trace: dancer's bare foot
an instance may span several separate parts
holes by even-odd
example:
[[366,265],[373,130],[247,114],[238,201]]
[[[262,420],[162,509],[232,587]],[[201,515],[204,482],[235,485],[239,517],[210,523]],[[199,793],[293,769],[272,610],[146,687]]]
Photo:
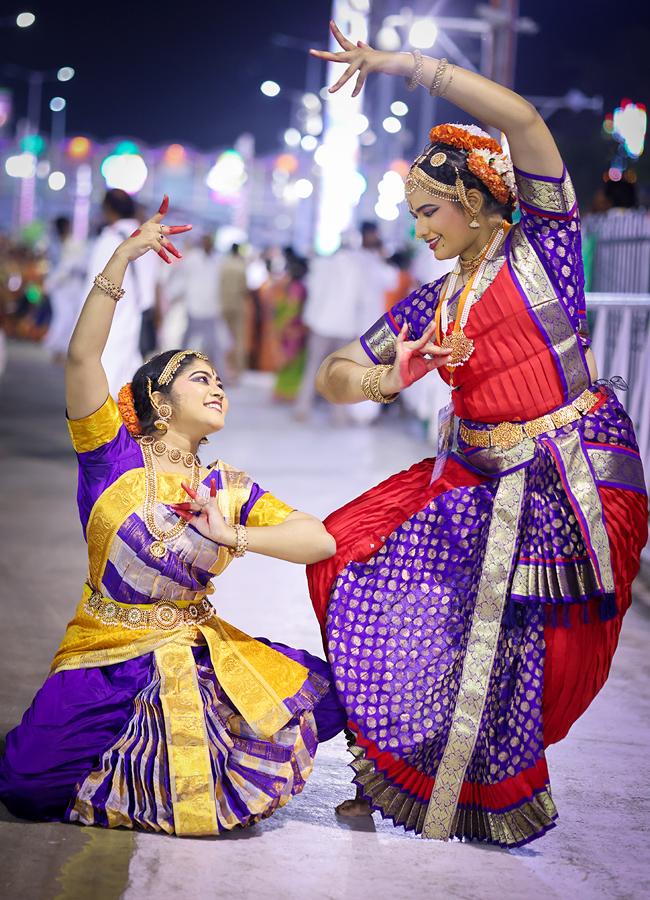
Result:
[[343,802],[335,808],[335,812],[342,817],[366,817],[372,815],[372,810],[368,801],[360,797],[354,799],[350,799]]

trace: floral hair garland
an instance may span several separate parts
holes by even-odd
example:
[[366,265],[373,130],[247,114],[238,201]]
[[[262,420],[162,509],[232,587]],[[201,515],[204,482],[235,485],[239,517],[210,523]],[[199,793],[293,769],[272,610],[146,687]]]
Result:
[[134,408],[134,405],[131,382],[119,389],[117,405],[127,429],[132,435],[136,436],[142,434],[140,422]]
[[516,208],[516,186],[512,162],[497,141],[476,126],[470,125],[465,126],[450,124],[444,124],[433,128],[428,136],[432,143],[442,143],[468,151],[467,165],[469,170],[485,185],[498,202],[505,205],[510,201],[513,209]]

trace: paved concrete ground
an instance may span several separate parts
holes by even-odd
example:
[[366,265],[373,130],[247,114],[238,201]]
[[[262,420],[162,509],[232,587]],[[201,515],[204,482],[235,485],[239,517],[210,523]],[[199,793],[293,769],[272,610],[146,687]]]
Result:
[[[559,827],[528,847],[512,852],[472,844],[423,842],[378,819],[353,822],[337,820],[332,807],[350,794],[345,743],[339,738],[321,747],[307,789],[284,809],[257,827],[213,839],[191,839],[15,820],[0,804],[0,896],[5,900],[147,900],[372,900],[411,897],[462,900],[536,900],[639,900],[650,895],[648,868],[648,746],[650,742],[650,611],[640,602],[628,614],[609,683],[566,739],[548,752],[554,798],[560,811]],[[16,724],[47,674],[52,657],[79,598],[85,573],[85,548],[77,518],[75,499],[76,471],[63,419],[62,372],[44,363],[39,347],[12,346],[9,367],[0,390],[0,609],[0,736]],[[310,427],[293,424],[287,409],[267,402],[265,381],[254,378],[232,392],[228,426],[206,451],[250,472],[263,485],[294,506],[322,515],[392,472],[430,453],[413,422],[395,417],[369,429],[331,429],[321,416]],[[320,643],[301,568],[251,555],[233,564],[217,583],[216,603],[222,616],[245,630],[320,652]]]

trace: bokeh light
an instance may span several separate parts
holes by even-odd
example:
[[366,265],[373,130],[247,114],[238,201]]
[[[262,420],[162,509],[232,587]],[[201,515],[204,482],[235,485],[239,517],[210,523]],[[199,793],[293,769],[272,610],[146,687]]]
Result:
[[36,134],[37,135],[26,135],[21,142],[21,150],[36,155],[40,154],[45,149],[45,143],[43,139],[40,135]]
[[167,165],[172,166],[178,166],[183,164],[186,159],[186,152],[184,147],[181,144],[175,143],[168,146],[164,155],[164,160]]
[[107,189],[118,188],[132,195],[138,193],[145,184],[148,174],[148,170],[143,158],[137,154],[115,153],[104,159],[101,168],[101,173],[105,180]]
[[25,152],[19,155],[11,156],[5,161],[5,170],[10,177],[21,178],[29,178],[34,177],[36,169],[37,159],[35,155],[29,152]]
[[316,137],[312,135],[305,135],[301,140],[300,144],[303,150],[310,152],[314,151],[318,146],[318,141]]
[[298,161],[296,157],[291,154],[282,154],[276,158],[275,166],[276,168],[292,174],[298,167]]
[[54,97],[50,102],[49,106],[51,111],[55,112],[59,112],[65,109],[66,103],[65,99],[61,97]]
[[227,150],[219,156],[215,164],[206,176],[205,182],[210,190],[212,199],[217,203],[227,205],[236,205],[242,201],[242,189],[247,177],[244,160],[242,156],[235,150]]
[[69,144],[68,151],[71,156],[78,158],[82,158],[86,156],[90,149],[90,143],[87,138],[79,136],[72,139]]
[[48,184],[51,190],[56,191],[62,190],[66,183],[66,178],[64,173],[59,171],[55,171],[50,174],[48,180]]
[[292,147],[296,147],[300,145],[301,139],[301,134],[299,130],[293,127],[290,127],[285,131],[284,136],[284,140],[287,145]]
[[70,80],[74,77],[75,71],[73,68],[65,66],[59,69],[57,73],[57,77],[59,81],[66,82]]
[[294,186],[295,193],[299,198],[304,199],[308,198],[313,193],[313,183],[305,178],[297,180]]
[[351,124],[352,129],[355,134],[360,135],[369,127],[369,121],[367,117],[362,113],[358,113],[352,117]]
[[280,87],[277,83],[273,81],[268,80],[264,81],[260,87],[261,92],[269,97],[277,96],[280,92]]
[[382,124],[385,131],[392,134],[400,131],[402,127],[401,123],[396,117],[390,116],[383,120]]
[[398,100],[391,103],[390,109],[392,113],[396,116],[403,116],[408,113],[409,109],[408,105],[404,102]]
[[16,25],[21,28],[25,28],[30,26],[34,23],[35,19],[35,15],[28,12],[24,12],[17,15],[16,20]]
[[384,26],[378,31],[376,39],[378,49],[393,52],[399,51],[401,47],[401,42],[399,34],[395,28],[388,26]]
[[428,49],[432,47],[436,40],[438,32],[438,28],[433,20],[429,18],[424,18],[415,22],[412,26],[409,33],[409,43],[414,47],[421,49]]

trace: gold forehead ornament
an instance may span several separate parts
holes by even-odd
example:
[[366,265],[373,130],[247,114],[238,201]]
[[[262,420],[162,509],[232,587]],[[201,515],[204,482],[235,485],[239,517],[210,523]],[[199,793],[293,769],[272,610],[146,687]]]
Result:
[[[458,169],[455,165],[456,179],[455,184],[448,185],[436,180],[419,167],[419,163],[427,158],[422,155],[413,165],[410,170],[405,183],[405,194],[412,194],[415,190],[419,189],[437,198],[461,203],[464,208],[474,220],[469,227],[479,227],[478,223],[474,224],[476,213],[469,202],[464,184],[460,177]],[[446,161],[447,157],[445,153],[435,153],[429,161],[432,166],[439,167]]]
[[157,381],[158,385],[166,385],[171,381],[183,360],[190,355],[207,362],[209,361],[207,356],[198,351],[192,350],[183,350],[175,354],[166,365]]

